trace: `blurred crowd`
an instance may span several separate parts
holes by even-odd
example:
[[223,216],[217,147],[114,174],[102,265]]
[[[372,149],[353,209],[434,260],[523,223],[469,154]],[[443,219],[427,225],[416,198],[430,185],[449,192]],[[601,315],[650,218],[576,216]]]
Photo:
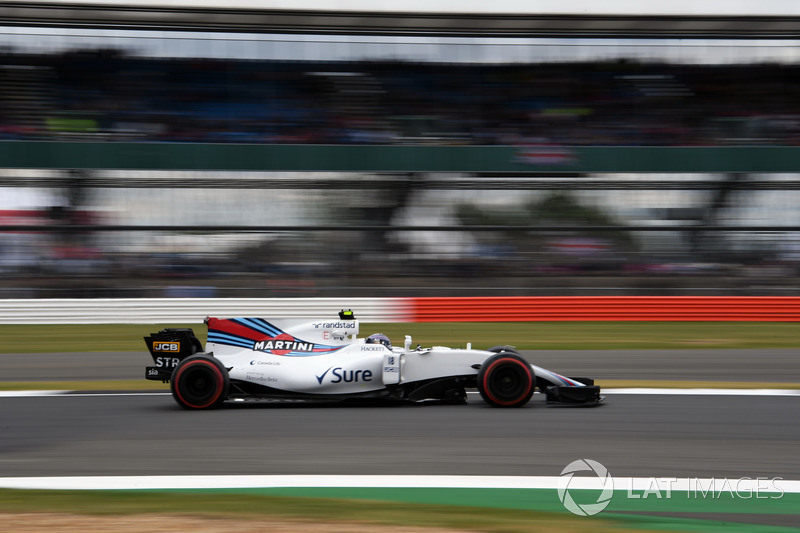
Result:
[[479,145],[516,144],[534,138],[561,145],[714,145],[751,144],[800,145],[800,64],[684,65],[627,61],[491,65],[430,63],[395,61],[291,61],[137,57],[112,48],[43,54],[0,51],[0,140],[68,139],[122,141],[241,143],[407,144],[460,144]]
[[[295,61],[141,57],[110,48],[51,53],[0,51],[0,140],[23,140],[297,144],[400,144],[531,145],[534,138],[552,146],[648,145],[652,146],[799,145],[800,134],[800,64],[672,64],[629,60],[524,64],[479,64],[396,61]],[[20,206],[7,196],[0,210],[0,225],[41,225],[43,231],[5,231],[0,234],[0,297],[239,296],[302,296],[446,294],[700,294],[796,292],[800,268],[798,237],[783,231],[773,235],[705,234],[684,226],[662,234],[625,234],[589,235],[578,232],[443,232],[335,231],[338,225],[377,227],[396,225],[401,215],[421,202],[413,197],[413,182],[401,188],[352,191],[328,210],[330,196],[297,200],[334,231],[246,234],[110,233],[102,229],[126,210],[89,196],[78,175],[69,179],[60,202]],[[507,198],[486,212],[452,207],[451,219],[429,218],[448,202],[432,201],[411,218],[434,225],[518,225]],[[617,223],[587,208],[557,206],[546,212],[531,212],[524,226],[547,220],[552,224],[613,226]],[[247,212],[229,192],[219,191],[203,214],[210,217]],[[149,198],[150,212],[131,196],[129,211],[158,226],[154,213],[172,211]],[[180,206],[174,212],[190,213],[198,195],[169,196],[162,192],[156,196]],[[294,209],[295,223],[305,225],[310,214]],[[703,196],[696,205],[708,209],[714,203]],[[284,222],[285,215],[271,207],[271,216]],[[94,225],[97,231],[77,230],[75,226]]]

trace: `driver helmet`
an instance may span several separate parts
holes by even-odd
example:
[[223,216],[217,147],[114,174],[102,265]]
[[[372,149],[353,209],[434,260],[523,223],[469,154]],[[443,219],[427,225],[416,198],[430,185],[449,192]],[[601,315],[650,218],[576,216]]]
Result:
[[368,344],[382,344],[391,350],[391,342],[389,338],[385,335],[380,333],[376,333],[371,335],[366,338],[365,343]]

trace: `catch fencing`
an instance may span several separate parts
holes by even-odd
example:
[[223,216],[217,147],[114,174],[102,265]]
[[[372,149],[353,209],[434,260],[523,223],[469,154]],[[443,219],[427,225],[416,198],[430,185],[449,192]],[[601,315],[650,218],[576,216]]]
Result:
[[0,324],[184,324],[201,323],[206,316],[231,317],[335,318],[340,309],[352,309],[360,320],[367,323],[412,322],[504,322],[539,321],[800,321],[800,297],[685,297],[681,296],[647,297],[628,296],[600,297],[462,297],[396,298],[223,298],[113,299],[0,299]]
[[366,322],[407,322],[409,314],[406,299],[378,298],[166,298],[162,299],[14,299],[0,300],[0,324],[187,324],[202,323],[207,316],[234,317],[335,318],[340,309],[353,309],[360,320]]
[[412,298],[412,322],[479,321],[483,322],[496,321],[508,322],[515,321],[800,321],[800,297],[693,297],[689,296],[641,297],[634,296],[602,297],[508,297],[486,298]]

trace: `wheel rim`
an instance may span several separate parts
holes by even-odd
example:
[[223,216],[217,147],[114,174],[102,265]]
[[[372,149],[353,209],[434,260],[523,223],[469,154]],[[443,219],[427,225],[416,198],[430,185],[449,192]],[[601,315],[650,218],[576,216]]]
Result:
[[177,377],[176,389],[180,400],[190,407],[199,408],[209,407],[217,401],[222,393],[223,385],[223,377],[219,369],[212,363],[205,361],[198,361],[186,366]]
[[214,392],[210,387],[213,382],[209,377],[207,369],[195,369],[188,373],[185,379],[186,381],[186,385],[185,389],[188,396],[192,398],[204,398]]
[[518,399],[526,393],[530,385],[529,375],[517,364],[504,364],[495,370],[491,376],[490,385],[494,397],[503,402],[510,402]]
[[516,356],[498,357],[492,361],[481,371],[482,375],[479,390],[486,401],[495,406],[511,407],[524,405],[531,397],[535,383],[533,373],[527,363],[518,360]]

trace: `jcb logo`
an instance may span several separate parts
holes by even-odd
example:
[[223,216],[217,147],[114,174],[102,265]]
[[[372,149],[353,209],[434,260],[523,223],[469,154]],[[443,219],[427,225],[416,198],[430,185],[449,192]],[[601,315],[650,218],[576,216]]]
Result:
[[153,351],[158,352],[180,352],[180,342],[153,342]]

